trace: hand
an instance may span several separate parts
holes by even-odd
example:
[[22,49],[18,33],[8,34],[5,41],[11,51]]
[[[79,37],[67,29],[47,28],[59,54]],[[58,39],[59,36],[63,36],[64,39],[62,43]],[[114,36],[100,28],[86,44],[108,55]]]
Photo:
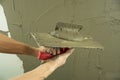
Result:
[[[64,54],[65,53],[66,54],[66,53],[69,53],[69,50],[73,50],[69,48],[63,48],[66,49],[66,51],[65,50],[63,51],[63,49],[62,48],[48,48],[48,47],[47,48],[43,46],[41,46],[39,49],[40,49],[40,51],[42,51],[42,52],[47,52],[51,54],[55,57],[56,54],[58,56],[58,54],[61,54],[60,56],[62,56],[62,54]],[[48,58],[46,60],[48,60]],[[45,60],[44,62],[46,62]],[[66,51],[68,51],[66,52]],[[61,53],[63,53],[61,54]],[[61,49],[62,49],[62,50]],[[74,49],[73,49],[74,50]],[[46,51],[47,50],[47,51]],[[51,52],[51,53],[50,53]],[[72,52],[71,52],[72,53]]]
[[41,52],[46,52],[53,55],[60,54],[60,48],[52,47],[54,48],[52,48],[41,46],[42,47],[38,48]]
[[59,67],[63,65],[64,65],[68,57],[72,54],[75,49],[69,49],[68,51],[63,54],[59,55],[54,58],[44,61],[45,63],[49,62],[47,63],[51,62],[55,64],[57,69]]
[[63,54],[62,54],[57,57],[53,59],[48,60],[48,63],[50,61],[54,62],[54,65],[55,63],[57,67],[59,67],[65,64],[66,61],[68,57],[72,54],[75,49],[69,49],[68,51]]
[[38,47],[38,51],[37,56],[39,60],[47,60],[52,58],[60,54],[61,54],[62,50],[61,49],[63,48],[50,48],[42,46],[39,48]]
[[47,60],[52,58],[61,54],[63,54],[71,48],[58,48],[54,47],[50,48],[41,46],[40,49],[41,49],[39,53],[38,54],[38,59],[41,60]]
[[[20,76],[14,78],[11,80],[43,80],[49,76],[52,72],[56,70],[56,69],[64,64],[65,64],[66,61],[69,56],[73,53],[74,49],[69,49],[68,51],[63,54],[62,54],[55,58],[48,60],[46,63],[42,64],[38,67],[33,70],[26,73]],[[39,48],[41,49],[41,51],[45,49],[44,47]]]

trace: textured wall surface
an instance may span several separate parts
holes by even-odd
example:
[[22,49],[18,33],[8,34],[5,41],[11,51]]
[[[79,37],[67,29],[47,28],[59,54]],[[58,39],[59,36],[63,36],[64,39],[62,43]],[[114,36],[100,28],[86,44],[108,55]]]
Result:
[[[120,48],[120,42],[119,44],[120,38],[120,0],[6,0],[1,2],[4,7],[9,27],[11,33],[13,38],[20,41],[24,42],[33,46],[37,46],[34,43],[34,42],[29,34],[31,32],[49,32],[53,30],[55,26],[56,22],[60,21],[65,22],[69,22],[78,24],[82,24],[85,28],[84,28],[83,32],[92,36],[98,41],[105,47],[104,51],[85,49],[76,49],[75,54],[74,54],[70,57],[65,65],[57,70],[50,76],[49,76],[47,80],[120,80]],[[40,64],[38,60],[35,58],[27,56],[20,56],[24,63],[24,67],[25,71],[28,71],[34,68]]]

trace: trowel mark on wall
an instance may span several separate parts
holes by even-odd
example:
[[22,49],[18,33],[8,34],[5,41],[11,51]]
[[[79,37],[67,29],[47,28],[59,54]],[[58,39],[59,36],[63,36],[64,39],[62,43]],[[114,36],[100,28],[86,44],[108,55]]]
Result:
[[115,35],[120,33],[120,28],[119,30],[120,24],[120,19],[117,19],[113,17],[111,21],[110,22],[110,27],[112,31]]
[[30,28],[29,30],[31,31],[32,26],[36,25],[38,22],[39,24],[39,22],[41,18],[42,17],[50,11],[55,8],[61,5],[60,4],[60,3],[57,2],[57,3],[53,5],[50,7],[49,7],[43,12],[39,15],[36,15],[38,16],[34,19],[36,20],[34,20],[29,24]]
[[[109,30],[110,29],[112,34],[115,36],[120,35],[120,28],[119,30],[120,24],[120,19],[114,18],[116,17],[108,16],[103,18],[106,19],[101,23],[94,24],[95,26],[100,25],[102,26],[107,25],[106,28],[107,26]],[[96,20],[96,19],[95,18],[95,20]],[[93,20],[92,19],[92,21],[93,21]]]
[[13,0],[13,2],[12,6],[14,11],[16,10],[15,7],[15,1]]
[[[101,58],[103,55],[102,54],[102,50],[98,49],[94,50],[96,49],[88,49],[88,54],[87,55],[88,59],[87,64],[87,70],[90,71],[90,66],[91,68],[90,64],[91,66],[91,61],[92,55],[94,57],[96,61],[94,62],[96,62],[95,65],[96,66],[98,75],[97,80],[103,80],[103,74],[104,72],[102,67]],[[91,54],[96,54],[96,56],[94,56]],[[92,72],[87,72],[90,73]],[[95,53],[96,52],[98,53]]]
[[69,6],[70,6],[72,13],[70,22],[73,23],[75,22],[76,12],[76,7],[78,0],[64,0],[64,7]]
[[13,25],[21,28],[23,34],[23,14],[19,11],[16,9],[16,7],[15,3],[16,5],[15,0],[12,0],[12,8],[15,13],[15,14],[19,15],[20,19],[21,19],[21,23],[18,24],[14,23],[13,23],[9,25]]
[[96,67],[98,70],[98,80],[104,80],[102,79],[103,75],[103,71],[104,72],[102,67],[101,58],[103,55],[101,51],[102,50],[98,50],[97,55],[96,53],[97,60]]
[[88,61],[87,66],[89,72],[90,68],[89,70],[90,64],[91,63],[90,58],[92,52],[89,48],[88,51],[88,56],[87,54],[88,58],[88,59],[87,63]]

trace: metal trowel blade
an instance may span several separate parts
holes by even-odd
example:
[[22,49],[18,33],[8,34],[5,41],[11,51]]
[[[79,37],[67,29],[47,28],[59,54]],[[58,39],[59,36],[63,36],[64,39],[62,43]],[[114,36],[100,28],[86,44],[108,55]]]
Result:
[[67,47],[82,48],[89,48],[100,49],[104,49],[104,47],[102,45],[95,41],[91,39],[92,40],[85,40],[77,42],[78,41],[69,41],[61,39],[54,37],[47,33],[33,33],[31,34],[39,47],[41,46],[56,47]]

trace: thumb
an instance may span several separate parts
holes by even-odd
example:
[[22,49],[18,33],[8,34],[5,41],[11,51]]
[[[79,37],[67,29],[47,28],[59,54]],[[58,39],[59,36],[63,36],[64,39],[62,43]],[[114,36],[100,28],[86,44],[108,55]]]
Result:
[[41,51],[45,51],[45,47],[44,46],[40,46],[40,48],[37,48]]

